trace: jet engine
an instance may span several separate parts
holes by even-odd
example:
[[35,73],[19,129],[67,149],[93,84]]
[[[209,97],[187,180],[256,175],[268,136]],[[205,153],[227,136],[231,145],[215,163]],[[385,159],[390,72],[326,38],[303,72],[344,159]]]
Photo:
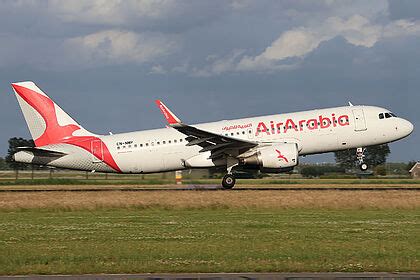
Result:
[[240,164],[245,167],[251,168],[253,167],[259,169],[263,172],[271,173],[275,173],[286,172],[292,170],[294,166],[298,165],[298,148],[296,143],[281,143],[277,144],[273,144],[269,146],[265,146],[257,148],[253,154],[240,158]]

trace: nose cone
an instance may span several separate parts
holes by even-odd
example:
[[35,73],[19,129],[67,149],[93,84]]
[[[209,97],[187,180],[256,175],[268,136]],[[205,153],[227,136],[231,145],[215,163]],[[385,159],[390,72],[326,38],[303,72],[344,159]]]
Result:
[[414,127],[412,123],[404,119],[401,119],[399,126],[399,130],[403,136],[401,137],[405,137],[409,135],[413,132]]

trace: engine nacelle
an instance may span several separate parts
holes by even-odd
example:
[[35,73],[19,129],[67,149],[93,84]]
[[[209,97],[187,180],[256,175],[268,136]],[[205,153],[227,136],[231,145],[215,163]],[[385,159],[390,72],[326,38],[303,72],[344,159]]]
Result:
[[261,171],[272,173],[281,172],[292,170],[294,166],[298,165],[298,149],[297,144],[293,143],[282,143],[280,144],[275,144],[268,146],[257,148],[257,151],[253,155],[246,157],[241,160],[241,164],[246,165],[254,166],[258,166]]

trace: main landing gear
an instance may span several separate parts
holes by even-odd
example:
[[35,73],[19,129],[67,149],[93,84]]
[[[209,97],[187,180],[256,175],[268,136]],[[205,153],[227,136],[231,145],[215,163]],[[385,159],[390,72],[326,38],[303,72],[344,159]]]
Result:
[[364,162],[365,155],[364,154],[364,153],[366,149],[361,147],[359,148],[357,148],[356,153],[357,158],[360,170],[362,171],[366,171],[369,167],[367,163]]
[[236,180],[233,174],[232,174],[229,173],[225,175],[222,180],[222,185],[224,189],[232,189],[234,187]]
[[233,175],[232,170],[235,166],[239,165],[239,161],[236,157],[228,156],[227,159],[227,174],[223,177],[222,182],[222,187],[225,189],[232,189],[234,186],[236,182],[235,176]]

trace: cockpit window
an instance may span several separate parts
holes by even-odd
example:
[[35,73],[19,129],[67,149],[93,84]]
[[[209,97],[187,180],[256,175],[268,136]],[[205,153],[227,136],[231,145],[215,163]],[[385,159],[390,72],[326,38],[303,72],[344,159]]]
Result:
[[397,117],[396,115],[390,112],[385,112],[387,113],[380,113],[379,115],[379,119],[389,118],[396,117]]

